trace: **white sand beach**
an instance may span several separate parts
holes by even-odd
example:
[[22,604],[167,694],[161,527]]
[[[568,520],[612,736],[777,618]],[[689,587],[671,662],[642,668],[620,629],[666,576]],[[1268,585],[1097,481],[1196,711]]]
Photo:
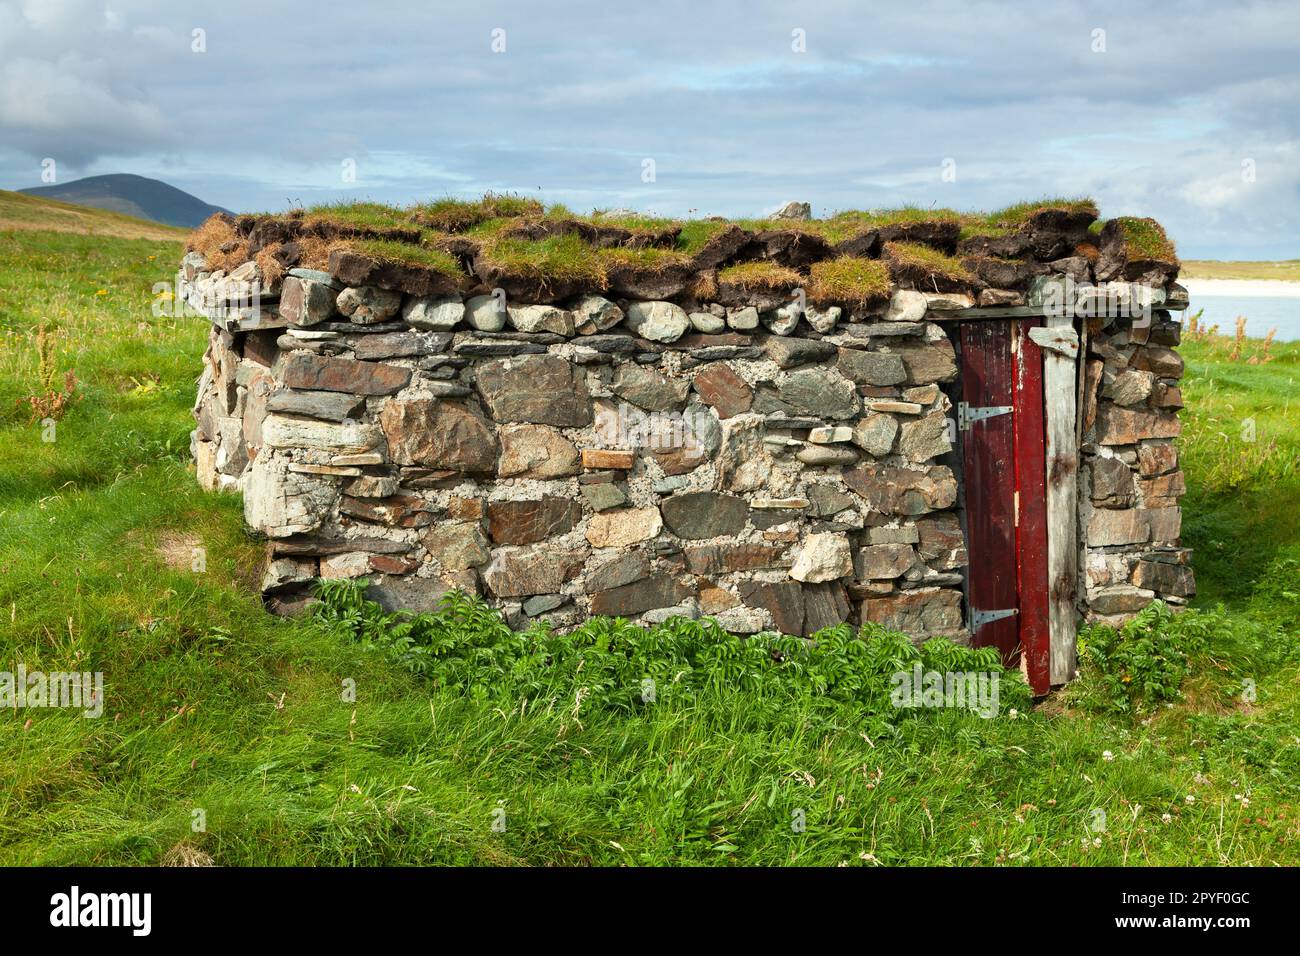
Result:
[[1300,281],[1271,280],[1219,279],[1204,279],[1188,278],[1179,280],[1188,290],[1191,297],[1214,296],[1288,298],[1300,298]]

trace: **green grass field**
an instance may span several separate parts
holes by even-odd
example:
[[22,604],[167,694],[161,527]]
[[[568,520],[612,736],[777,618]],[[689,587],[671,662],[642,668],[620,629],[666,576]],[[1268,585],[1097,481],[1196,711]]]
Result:
[[[1188,343],[1185,542],[1197,550],[1198,612],[1136,628],[1120,642],[1095,634],[1081,681],[1033,708],[1007,679],[998,718],[940,708],[900,717],[882,705],[881,677],[904,651],[889,637],[827,639],[804,664],[779,667],[688,624],[645,633],[598,622],[574,638],[511,635],[473,606],[422,625],[443,656],[418,658],[393,640],[393,626],[336,594],[333,619],[282,621],[263,613],[255,589],[261,547],[243,535],[238,499],[202,493],[187,465],[190,406],[206,334],[202,321],[152,316],[152,284],[170,279],[181,250],[179,242],[0,228],[0,669],[104,671],[106,714],[94,720],[63,710],[11,709],[0,717],[0,864],[436,864],[1052,865],[1300,863],[1300,511],[1299,346],[1275,345],[1267,364],[1230,361],[1225,342]],[[39,389],[36,333],[43,322],[51,331],[58,374],[75,369],[78,397],[48,443],[21,400]],[[645,669],[659,674],[659,699],[639,705],[627,684]],[[205,570],[192,571],[194,548],[203,548]]]
[[1207,260],[1184,260],[1180,274],[1183,278],[1212,279],[1235,279],[1300,281],[1300,260],[1293,259],[1277,261],[1229,261]]

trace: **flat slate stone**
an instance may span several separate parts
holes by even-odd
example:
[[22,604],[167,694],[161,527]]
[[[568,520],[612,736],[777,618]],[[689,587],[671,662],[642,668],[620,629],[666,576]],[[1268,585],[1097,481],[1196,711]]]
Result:
[[503,500],[490,502],[488,506],[488,531],[494,543],[504,545],[518,545],[529,544],[562,535],[572,529],[582,517],[582,507],[575,499],[547,496],[537,500]]
[[342,392],[289,389],[278,389],[266,398],[266,411],[300,415],[324,420],[340,422],[349,418],[356,418],[366,405],[363,397]]
[[455,354],[476,357],[500,357],[547,353],[547,348],[543,345],[530,343],[505,341],[497,342],[472,342],[462,342],[452,347]]
[[586,372],[558,356],[525,356],[517,361],[500,361],[488,363],[476,370],[475,385],[494,420],[498,422],[527,422],[566,427],[581,427],[592,423],[592,408],[586,384]]
[[390,395],[404,388],[410,381],[412,370],[395,366],[347,359],[296,353],[286,357],[281,373],[282,383],[291,388],[345,392],[362,395]]
[[691,539],[705,539],[727,535],[739,535],[746,523],[749,509],[746,500],[736,496],[712,492],[694,492],[675,495],[662,502],[660,508],[664,521],[672,532],[680,538]]
[[657,573],[637,582],[594,593],[591,600],[591,611],[592,615],[623,616],[638,614],[651,609],[675,606],[696,595],[696,589],[683,584],[665,573]]
[[425,356],[444,352],[451,340],[451,333],[436,333],[398,332],[372,335],[349,336],[345,341],[353,350],[355,357],[362,360],[373,360]]

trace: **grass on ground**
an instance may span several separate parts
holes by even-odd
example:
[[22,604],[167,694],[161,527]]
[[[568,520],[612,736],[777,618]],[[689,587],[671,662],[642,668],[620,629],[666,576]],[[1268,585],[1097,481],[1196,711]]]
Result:
[[[900,713],[879,709],[881,655],[906,653],[879,633],[865,644],[830,638],[822,657],[773,666],[734,643],[677,624],[649,633],[593,624],[582,643],[544,635],[511,636],[472,605],[427,622],[385,622],[381,636],[409,624],[412,646],[366,632],[378,612],[337,593],[322,618],[282,622],[263,613],[254,590],[260,546],[243,535],[238,499],[200,492],[186,463],[190,403],[206,334],[201,322],[152,316],[153,283],[170,280],[181,245],[16,230],[0,236],[0,668],[103,671],[106,715],[94,720],[63,710],[6,710],[0,744],[0,863],[473,864],[1293,864],[1300,861],[1300,669],[1293,654],[1300,621],[1300,481],[1296,474],[1299,346],[1275,345],[1273,362],[1247,367],[1202,342],[1188,344],[1185,542],[1195,548],[1202,613],[1166,621],[1154,610],[1118,640],[1101,632],[1086,636],[1083,679],[1032,709],[1007,679],[999,718],[946,709]],[[42,320],[58,330],[56,363],[76,370],[83,394],[48,443],[18,403],[37,381],[34,335]],[[642,703],[637,675],[657,661],[679,663],[657,673],[658,698]],[[563,666],[547,667],[535,652],[547,640]],[[1255,419],[1254,443],[1242,440],[1243,418]]]

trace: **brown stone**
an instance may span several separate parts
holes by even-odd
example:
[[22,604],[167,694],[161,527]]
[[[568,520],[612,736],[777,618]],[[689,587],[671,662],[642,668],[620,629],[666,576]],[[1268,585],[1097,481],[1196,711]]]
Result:
[[575,526],[582,516],[581,506],[576,500],[550,496],[535,500],[507,500],[493,501],[488,504],[488,524],[489,534],[495,544],[510,545],[529,544],[565,534]]
[[1162,507],[1158,502],[1164,499],[1170,499],[1170,504],[1176,504],[1173,500],[1186,493],[1186,484],[1183,472],[1176,471],[1171,473],[1155,477],[1145,477],[1137,479],[1137,484],[1143,500],[1150,507]]
[[480,520],[486,516],[486,500],[480,497],[468,497],[453,495],[448,499],[448,517],[460,520]]
[[1150,401],[1153,406],[1158,408],[1181,409],[1184,404],[1180,387],[1162,382],[1157,382],[1153,388]]
[[1095,509],[1089,519],[1087,527],[1087,545],[1094,547],[1125,545],[1149,541],[1150,529],[1146,513],[1136,508],[1124,509]]
[[873,544],[858,550],[855,562],[855,574],[857,578],[867,580],[886,580],[898,578],[912,566],[916,559],[916,553],[910,544]]
[[1176,446],[1169,442],[1144,442],[1137,448],[1139,471],[1140,476],[1147,477],[1163,474],[1175,469],[1178,464],[1178,455]]
[[1097,457],[1090,462],[1091,486],[1091,496],[1093,501],[1111,507],[1127,507],[1133,504],[1133,473],[1126,463],[1116,458]]
[[1175,506],[1154,508],[1145,509],[1151,531],[1151,541],[1155,543],[1171,544],[1179,540],[1181,529],[1181,522],[1182,514],[1181,509]]
[[588,553],[586,549],[562,550],[547,546],[537,546],[526,548],[507,548],[494,551],[490,563],[482,572],[483,581],[494,595],[501,598],[521,597],[558,592],[564,583],[579,571]]
[[1088,599],[1088,604],[1093,613],[1104,616],[1136,613],[1151,603],[1154,597],[1150,590],[1140,589],[1130,585],[1116,585],[1091,594]]
[[620,555],[605,562],[587,574],[583,588],[589,593],[608,590],[627,585],[647,577],[650,572],[649,558],[644,553],[634,552]]
[[823,629],[841,624],[849,618],[851,607],[845,587],[839,582],[827,582],[818,584],[807,584],[803,586],[804,619],[801,631],[802,636],[810,636]]
[[1174,438],[1181,434],[1181,424],[1176,415],[1139,408],[1122,408],[1104,401],[1098,406],[1096,443],[1104,445],[1123,445],[1134,444],[1143,439]]
[[699,370],[695,375],[693,386],[704,402],[715,409],[720,419],[726,419],[749,411],[753,400],[752,388],[726,363],[714,363]]
[[709,584],[701,587],[699,593],[700,612],[709,615],[716,615],[739,605],[741,600],[728,589]]
[[945,466],[934,466],[927,469],[887,466],[870,462],[843,473],[843,477],[846,484],[868,503],[870,510],[888,514],[918,515],[929,511],[947,509],[956,501],[956,481],[950,469]]
[[406,465],[421,465],[470,474],[489,474],[495,472],[497,457],[497,439],[491,424],[467,405],[441,400],[413,399],[386,403],[380,415],[380,423],[388,440],[390,456],[394,462]]
[[410,369],[377,363],[303,353],[292,353],[285,357],[280,370],[280,380],[289,388],[353,393],[359,395],[390,395],[399,391],[409,383],[412,374]]
[[432,520],[429,503],[416,495],[395,495],[384,499],[372,499],[344,496],[339,503],[339,513],[370,522],[383,524],[389,527],[408,528],[426,527]]
[[407,574],[419,568],[419,562],[412,558],[406,557],[396,557],[388,555],[369,554],[368,559],[368,565],[371,570],[384,574],[391,574],[398,575]]
[[913,637],[925,637],[935,635],[950,635],[962,629],[961,593],[955,590],[934,588],[921,588],[863,600],[860,611],[862,621],[876,623],[889,630],[903,633]]
[[795,582],[769,583],[742,581],[740,587],[742,600],[747,606],[766,609],[772,616],[775,626],[782,634],[799,635],[803,633],[805,612],[803,587]]
[[439,561],[444,570],[460,570],[485,564],[491,557],[488,541],[477,522],[440,524],[423,534],[422,542],[432,557]]
[[1195,583],[1192,569],[1188,566],[1162,561],[1142,559],[1138,561],[1133,576],[1133,584],[1138,587],[1153,590],[1164,596],[1190,597],[1195,594]]
[[958,517],[950,512],[917,518],[916,525],[919,541],[917,551],[930,566],[938,570],[949,570],[965,566],[969,562],[965,542]]
[[628,470],[632,468],[635,462],[635,452],[628,450],[604,449],[581,449],[581,463],[584,468],[593,469],[609,469]]
[[652,609],[675,606],[696,595],[695,588],[679,581],[664,573],[651,575],[637,582],[594,593],[591,600],[591,611],[592,615],[623,616],[638,614]]
[[685,549],[686,566],[693,573],[710,575],[758,569],[788,567],[792,562],[784,557],[786,549],[781,546],[740,543],[742,544],[705,545],[690,546]]
[[501,477],[515,477],[539,479],[552,479],[576,475],[580,469],[580,457],[576,446],[555,429],[545,425],[519,424],[502,426],[498,432],[501,443],[501,454],[497,473]]
[[1184,362],[1177,352],[1165,346],[1147,345],[1135,350],[1129,361],[1130,367],[1151,372],[1161,378],[1180,378],[1184,371]]
[[581,427],[592,423],[592,411],[584,370],[555,355],[527,355],[485,363],[476,370],[475,384],[493,419],[499,422],[526,422],[566,427]]

